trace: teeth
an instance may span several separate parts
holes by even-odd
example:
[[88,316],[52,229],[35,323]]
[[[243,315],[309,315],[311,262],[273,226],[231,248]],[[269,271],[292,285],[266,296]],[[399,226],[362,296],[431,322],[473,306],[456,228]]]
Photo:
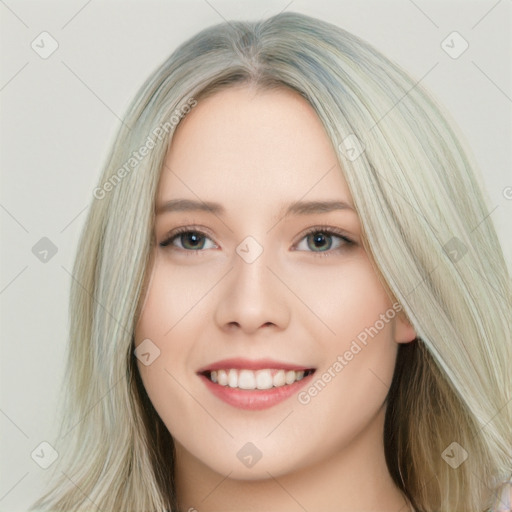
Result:
[[286,381],[285,380],[285,372],[284,370],[280,370],[274,375],[273,380],[274,387],[280,387],[284,385],[285,385]]
[[237,370],[233,369],[230,369],[228,375],[228,383],[229,387],[233,388],[238,387],[238,374]]
[[[255,373],[249,370],[241,370],[238,376],[238,387],[242,389],[256,389],[256,380]],[[229,370],[234,372],[237,370]]]
[[256,385],[257,389],[269,389],[273,387],[273,379],[270,370],[260,370],[256,372]]
[[228,377],[226,371],[222,370],[219,370],[217,373],[218,384],[225,386],[228,384]]
[[292,384],[296,379],[296,375],[295,371],[287,371],[285,375],[285,380],[286,384]]
[[301,380],[306,375],[304,371],[262,369],[263,370],[254,371],[246,369],[241,370],[233,369],[228,369],[224,370],[219,370],[210,372],[210,380],[223,386],[248,390],[260,389],[261,390],[269,389],[273,387],[281,387],[285,385],[289,385]]

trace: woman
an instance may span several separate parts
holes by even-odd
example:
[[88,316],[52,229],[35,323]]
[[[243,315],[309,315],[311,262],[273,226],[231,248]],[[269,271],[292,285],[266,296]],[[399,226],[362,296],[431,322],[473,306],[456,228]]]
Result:
[[511,280],[471,163],[434,101],[403,71],[362,40],[330,24],[300,14],[284,13],[258,23],[226,23],[204,30],[180,47],[143,85],[113,146],[81,239],[74,272],[66,413],[62,428],[61,475],[52,490],[32,507],[43,510],[191,510],[482,511],[503,509],[512,468],[512,390],[506,362],[511,360]]

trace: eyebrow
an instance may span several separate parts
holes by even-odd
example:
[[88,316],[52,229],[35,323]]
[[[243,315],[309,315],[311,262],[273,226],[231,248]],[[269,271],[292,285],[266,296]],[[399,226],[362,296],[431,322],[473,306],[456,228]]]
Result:
[[[299,201],[283,206],[277,217],[287,217],[291,215],[307,215],[321,213],[326,213],[339,210],[350,210],[355,212],[354,208],[345,201],[335,200],[330,200],[326,201]],[[224,207],[219,203],[208,201],[199,201],[188,199],[173,199],[165,202],[158,206],[156,210],[156,215],[169,212],[200,211],[209,212],[218,215],[223,215],[225,211]]]

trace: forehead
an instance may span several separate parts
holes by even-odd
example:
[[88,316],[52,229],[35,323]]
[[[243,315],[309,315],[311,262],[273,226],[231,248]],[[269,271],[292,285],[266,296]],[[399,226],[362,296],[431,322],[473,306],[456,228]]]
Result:
[[225,89],[199,101],[178,126],[165,159],[158,195],[158,203],[179,197],[224,203],[235,208],[266,208],[302,199],[313,200],[342,200],[351,203],[351,198],[332,144],[312,106],[296,92],[288,89],[256,90],[245,85]]

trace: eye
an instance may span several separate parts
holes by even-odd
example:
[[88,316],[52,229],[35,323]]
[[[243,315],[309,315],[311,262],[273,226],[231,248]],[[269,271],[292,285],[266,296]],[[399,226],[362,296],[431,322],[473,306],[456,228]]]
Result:
[[[295,250],[299,250],[316,253],[321,256],[326,256],[331,254],[336,251],[341,251],[357,244],[350,239],[340,230],[330,227],[316,226],[311,228],[304,234]],[[198,228],[189,226],[176,229],[163,241],[159,245],[164,248],[166,247],[175,248],[191,253],[195,252],[199,253],[206,249],[216,248],[217,246],[205,232]],[[212,243],[208,247],[208,241]],[[333,238],[338,240],[333,242]]]
[[[211,240],[205,233],[199,230],[188,227],[180,228],[171,233],[169,237],[159,244],[162,247],[175,246],[173,247],[191,252],[200,252],[201,249],[208,249],[213,247],[205,247],[206,240]],[[175,241],[181,244],[176,246]]]
[[[335,251],[341,251],[357,244],[350,239],[341,231],[330,227],[315,226],[315,227],[309,229],[296,247],[299,250],[304,250],[317,253],[322,256],[326,256],[331,254]],[[332,242],[334,237],[337,241]]]

